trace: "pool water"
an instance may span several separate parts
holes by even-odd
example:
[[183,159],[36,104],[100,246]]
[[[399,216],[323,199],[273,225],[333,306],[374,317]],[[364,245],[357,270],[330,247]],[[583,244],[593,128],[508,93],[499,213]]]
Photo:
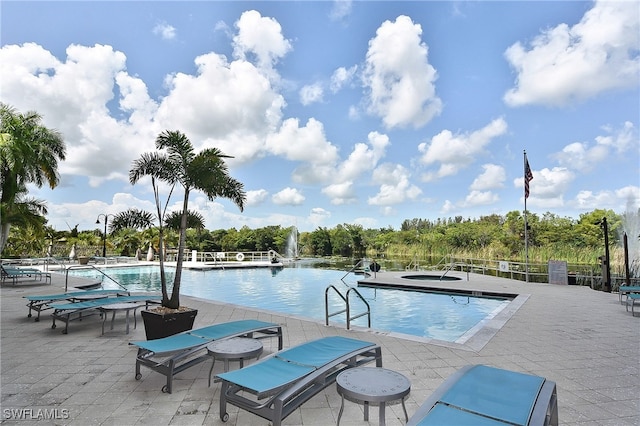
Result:
[[[279,269],[263,268],[215,270],[206,271],[183,269],[181,293],[208,300],[223,302],[321,321],[325,320],[324,300],[326,287],[331,284],[344,293],[349,288],[341,280],[345,275],[344,271],[310,268],[287,267]],[[510,302],[505,299],[467,296],[389,289],[358,287],[359,291],[371,306],[371,329],[455,342],[487,319],[493,317]],[[136,267],[113,267],[103,269],[106,274],[131,291],[160,291],[159,267],[153,266]],[[330,291],[329,312],[335,312],[345,308],[338,296]],[[365,305],[352,295],[350,299],[352,315],[366,311]],[[70,270],[69,274],[98,278],[101,274],[91,270]],[[349,285],[356,286],[357,276],[350,274],[343,280]],[[331,317],[330,323],[346,323],[344,314]],[[367,327],[367,316],[352,321],[353,325]],[[173,283],[174,271],[167,267],[167,283]],[[118,288],[110,280],[104,279],[104,288]]]

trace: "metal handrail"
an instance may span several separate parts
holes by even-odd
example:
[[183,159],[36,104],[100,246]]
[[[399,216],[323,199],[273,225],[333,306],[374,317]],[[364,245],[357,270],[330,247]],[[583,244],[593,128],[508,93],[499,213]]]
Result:
[[69,270],[74,269],[86,269],[91,268],[97,271],[120,287],[125,290],[129,290],[121,284],[116,280],[110,276],[100,269],[93,265],[72,265],[67,268],[65,273],[66,277],[65,282],[65,292],[67,291],[68,285],[68,279],[69,273],[68,275]]
[[[329,285],[325,290],[325,325],[329,326],[329,318],[346,312],[346,319],[347,329],[349,330],[351,325],[351,321],[366,315],[368,319],[368,327],[371,328],[371,322],[370,305],[364,298],[356,288],[350,286],[345,295],[341,293],[334,285]],[[367,307],[367,311],[351,316],[350,300],[349,295],[353,291]],[[335,312],[329,313],[329,307],[328,298],[330,289],[332,290],[342,299],[345,304],[345,308]]]

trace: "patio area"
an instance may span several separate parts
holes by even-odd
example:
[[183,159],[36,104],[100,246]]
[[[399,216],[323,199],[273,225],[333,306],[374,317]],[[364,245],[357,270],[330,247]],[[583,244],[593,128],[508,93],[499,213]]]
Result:
[[[559,418],[562,425],[640,425],[640,316],[633,317],[618,300],[618,295],[595,291],[585,287],[535,284],[472,274],[468,278],[445,286],[524,295],[524,302],[478,331],[478,338],[466,344],[449,344],[421,339],[409,339],[386,333],[359,329],[350,331],[339,325],[327,326],[320,322],[182,296],[182,304],[199,309],[194,328],[237,319],[257,319],[282,324],[285,348],[325,336],[344,336],[377,343],[382,347],[383,367],[402,373],[411,381],[411,390],[405,401],[409,417],[447,377],[468,364],[482,364],[542,376],[557,383]],[[218,410],[220,383],[207,386],[210,363],[202,363],[177,375],[173,383],[173,394],[161,393],[166,377],[143,368],[141,381],[134,378],[136,348],[128,342],[146,339],[141,325],[125,334],[125,315],[116,317],[114,328],[101,335],[102,320],[96,315],[71,324],[67,336],[51,326],[50,310],[43,312],[40,323],[28,318],[25,295],[58,293],[64,290],[64,277],[53,272],[51,285],[35,282],[24,282],[16,286],[4,285],[1,290],[0,355],[2,424],[119,425],[268,425],[268,421],[229,406],[229,422],[222,423]],[[283,425],[319,425],[336,424],[341,400],[332,384],[284,420]],[[368,423],[363,420],[363,405],[347,402],[340,423],[347,426],[378,424],[376,406]],[[386,420],[387,425],[402,425],[405,421],[401,404],[387,405]],[[264,341],[264,356],[278,348],[273,338]],[[39,413],[54,417],[44,420],[32,417]],[[214,372],[222,372],[222,363],[217,363]]]

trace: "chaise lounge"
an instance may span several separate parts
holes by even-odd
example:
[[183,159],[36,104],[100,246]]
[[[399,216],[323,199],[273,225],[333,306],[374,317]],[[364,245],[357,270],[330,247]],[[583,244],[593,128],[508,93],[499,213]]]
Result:
[[129,291],[117,290],[85,290],[81,291],[71,292],[57,294],[24,296],[29,302],[26,306],[29,307],[28,318],[32,318],[32,311],[39,312],[35,320],[37,323],[40,319],[40,312],[44,310],[52,309],[49,305],[50,303],[60,301],[66,300],[74,302],[90,298],[94,299],[99,298],[104,298],[112,296],[120,296],[129,295]]
[[249,337],[259,339],[278,337],[278,350],[282,349],[283,344],[282,327],[278,324],[256,320],[240,320],[225,323],[221,323],[189,331],[163,338],[151,340],[129,342],[139,348],[136,359],[135,377],[137,381],[142,377],[140,367],[145,366],[167,377],[166,385],[162,389],[162,393],[172,393],[173,376],[209,358],[205,347],[214,341],[236,337]]
[[241,369],[216,375],[222,382],[220,397],[220,419],[226,422],[229,418],[227,411],[227,403],[243,409],[272,422],[273,426],[279,426],[284,419],[313,396],[334,382],[338,374],[346,369],[359,366],[375,360],[377,366],[382,367],[381,347],[373,343],[337,336],[332,336],[305,343],[289,349],[275,353],[269,357]]
[[507,425],[558,426],[558,417],[556,384],[542,377],[515,372],[482,365],[465,366],[450,377],[435,391],[409,420],[406,426],[451,425],[503,426]]
[[19,279],[25,279],[33,281],[37,279],[41,281],[44,279],[45,284],[48,281],[49,284],[51,284],[51,273],[47,272],[44,272],[34,268],[22,268],[10,267],[6,265],[0,265],[1,275],[1,279],[2,283],[10,279],[15,286]]
[[84,314],[91,311],[99,311],[99,308],[113,304],[136,302],[145,302],[148,304],[158,304],[162,296],[154,295],[136,295],[132,296],[124,296],[103,298],[78,302],[54,303],[48,305],[55,310],[52,314],[53,321],[51,329],[57,328],[56,319],[65,322],[65,328],[62,333],[68,335],[68,330],[69,322],[76,319],[81,321]]

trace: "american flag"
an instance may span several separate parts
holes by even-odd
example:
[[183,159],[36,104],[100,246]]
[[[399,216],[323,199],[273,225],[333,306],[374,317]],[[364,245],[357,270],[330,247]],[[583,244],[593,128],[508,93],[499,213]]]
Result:
[[533,175],[527,159],[525,154],[525,161],[524,180],[524,184],[525,198],[526,200],[529,196],[530,192],[529,187],[529,182],[533,179]]

